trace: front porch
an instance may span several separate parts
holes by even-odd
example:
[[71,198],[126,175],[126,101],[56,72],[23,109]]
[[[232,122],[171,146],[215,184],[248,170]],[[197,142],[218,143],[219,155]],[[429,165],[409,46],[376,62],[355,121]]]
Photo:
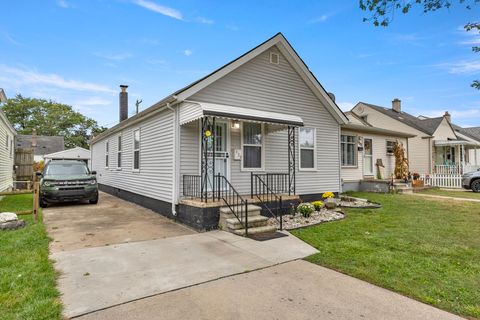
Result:
[[472,141],[458,140],[446,140],[444,141],[438,140],[434,142],[433,153],[434,165],[432,174],[451,175],[461,175],[467,172],[475,171],[480,169],[480,157],[478,156],[480,148],[480,144]]

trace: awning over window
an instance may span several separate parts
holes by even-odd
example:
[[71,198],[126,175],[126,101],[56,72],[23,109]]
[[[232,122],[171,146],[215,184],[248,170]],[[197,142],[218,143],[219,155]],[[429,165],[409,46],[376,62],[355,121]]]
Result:
[[435,140],[434,142],[435,146],[462,146],[480,147],[480,143],[475,142],[471,141],[461,140]]
[[188,101],[190,102],[184,102],[180,107],[180,125],[182,125],[206,116],[215,116],[215,117],[231,119],[280,124],[294,126],[303,126],[303,120],[298,116],[281,113],[264,111],[260,110],[209,103]]

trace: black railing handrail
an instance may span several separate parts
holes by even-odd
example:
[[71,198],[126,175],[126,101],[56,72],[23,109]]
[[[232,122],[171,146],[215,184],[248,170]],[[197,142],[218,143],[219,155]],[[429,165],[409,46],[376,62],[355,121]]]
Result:
[[[272,217],[277,220],[280,226],[280,230],[283,230],[282,197],[273,191],[269,185],[262,178],[262,176],[267,176],[269,174],[256,174],[252,172],[251,175],[251,196],[252,198],[256,197],[262,204]],[[276,206],[273,210],[268,205],[275,202]]]
[[187,197],[196,198],[202,198],[201,181],[201,176],[199,175],[183,175],[183,193],[182,191],[183,196]]
[[248,200],[244,199],[225,176],[219,174],[215,176],[217,189],[215,191],[219,200],[222,199],[233,214],[243,226],[245,230],[245,236],[248,236]]

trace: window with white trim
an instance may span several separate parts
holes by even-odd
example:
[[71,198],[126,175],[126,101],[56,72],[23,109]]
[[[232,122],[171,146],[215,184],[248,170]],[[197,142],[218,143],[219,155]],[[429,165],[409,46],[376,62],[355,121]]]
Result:
[[118,136],[117,145],[117,168],[121,168],[122,166],[122,136],[120,135]]
[[341,154],[342,166],[356,166],[357,164],[357,147],[356,149],[357,137],[354,135],[341,135]]
[[108,168],[109,166],[109,143],[108,139],[105,143],[105,167]]
[[5,137],[6,138],[5,141],[5,149],[8,150],[9,144],[9,137],[7,133]]
[[263,159],[263,128],[261,123],[245,122],[242,125],[242,151],[243,155],[242,164],[242,168],[247,169],[262,169]]
[[14,154],[14,150],[13,141],[14,141],[12,137],[10,140],[10,156],[12,159]]
[[386,154],[389,155],[394,155],[394,153],[395,141],[391,140],[386,140]]
[[315,145],[316,141],[316,132],[315,128],[301,127],[299,130],[299,145],[300,165],[300,169],[316,169],[316,151],[315,153],[316,147]]
[[140,168],[140,129],[138,129],[133,132],[133,169],[135,170],[139,170]]

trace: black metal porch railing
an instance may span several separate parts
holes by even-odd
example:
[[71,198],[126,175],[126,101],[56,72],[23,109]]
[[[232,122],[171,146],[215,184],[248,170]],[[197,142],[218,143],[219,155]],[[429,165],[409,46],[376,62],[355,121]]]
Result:
[[200,175],[183,175],[183,196],[193,198],[202,198],[201,177]]
[[[254,175],[262,179],[271,191],[277,194],[291,194],[290,182],[288,173],[252,173],[252,177]],[[253,188],[253,179],[251,179],[251,184]]]
[[225,176],[219,174],[215,176],[217,198],[223,200],[232,213],[240,222],[243,226],[245,230],[245,236],[248,236],[248,200],[244,199],[228,180]]
[[[283,228],[283,206],[282,197],[273,190],[283,190],[282,193],[286,193],[282,186],[283,186],[283,174],[257,174],[251,173],[251,198],[257,198],[270,215],[278,221],[281,231]],[[288,190],[288,174],[286,174],[286,185]],[[268,182],[271,182],[270,186]]]

